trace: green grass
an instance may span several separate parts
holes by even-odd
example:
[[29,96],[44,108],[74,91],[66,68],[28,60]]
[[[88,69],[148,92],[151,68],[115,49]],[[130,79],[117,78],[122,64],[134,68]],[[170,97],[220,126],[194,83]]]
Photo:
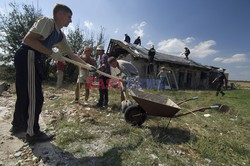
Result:
[[58,122],[57,130],[58,136],[56,142],[64,148],[67,147],[68,143],[70,142],[83,141],[83,140],[87,142],[88,141],[92,139],[98,138],[98,136],[99,135],[90,133],[90,132],[85,129],[90,127],[86,125],[82,125],[78,120],[73,122],[68,122],[65,120],[63,120]]
[[[184,99],[199,95],[198,101],[191,101],[182,105],[179,114],[202,107],[217,104],[227,105],[229,108],[229,112],[222,112],[214,110],[208,110],[204,112],[198,112],[177,118],[172,118],[168,127],[169,118],[159,117],[149,117],[141,127],[135,127],[130,125],[125,122],[123,113],[117,111],[120,103],[120,91],[111,90],[109,97],[112,109],[103,110],[91,108],[87,111],[77,105],[71,105],[69,104],[74,98],[72,91],[74,88],[67,86],[68,92],[57,92],[62,94],[61,98],[55,101],[51,100],[46,101],[45,108],[57,115],[57,121],[50,124],[56,128],[57,137],[55,142],[57,146],[79,157],[83,164],[92,158],[91,156],[95,156],[98,165],[141,165],[145,166],[158,165],[222,165],[249,165],[250,151],[250,105],[249,101],[250,97],[250,90],[246,89],[231,90],[225,91],[226,95],[223,97],[215,97],[215,91],[167,91],[161,92],[150,90],[151,93],[165,95],[169,96],[173,101],[177,103]],[[91,96],[98,97],[98,90],[91,91]],[[74,110],[72,115],[65,113],[64,109]],[[210,114],[210,117],[205,118],[203,114]]]

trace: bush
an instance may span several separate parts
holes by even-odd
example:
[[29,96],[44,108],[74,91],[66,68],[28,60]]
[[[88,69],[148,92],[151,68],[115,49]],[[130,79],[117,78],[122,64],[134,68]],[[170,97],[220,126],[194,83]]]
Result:
[[9,82],[13,82],[15,79],[15,69],[13,65],[0,65],[0,80],[8,81]]

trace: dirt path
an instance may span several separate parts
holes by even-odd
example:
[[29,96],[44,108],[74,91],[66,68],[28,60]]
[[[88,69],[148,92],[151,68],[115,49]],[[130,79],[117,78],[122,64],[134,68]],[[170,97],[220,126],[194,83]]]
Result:
[[11,126],[11,118],[12,112],[14,107],[15,99],[14,95],[10,93],[4,92],[2,96],[0,96],[0,104],[1,102],[0,109],[0,136],[1,140],[0,145],[0,165],[15,165],[18,161],[19,153],[20,148],[24,146],[24,142],[21,140],[17,138],[10,135],[9,130]]
[[[14,109],[16,97],[12,89],[7,92],[4,92],[0,98],[0,166],[11,166],[20,165],[34,166],[39,165],[37,166],[50,165],[80,165],[80,163],[75,159],[73,155],[63,151],[54,145],[53,142],[39,143],[32,145],[28,145],[25,141],[25,133],[18,135],[18,137],[11,135],[9,131],[11,127],[12,116]],[[46,126],[43,120],[43,118],[41,115],[40,122],[41,128],[46,130]]]

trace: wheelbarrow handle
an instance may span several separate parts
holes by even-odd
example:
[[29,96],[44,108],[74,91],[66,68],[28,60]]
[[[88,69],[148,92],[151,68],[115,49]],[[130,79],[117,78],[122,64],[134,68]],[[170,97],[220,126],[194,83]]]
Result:
[[218,105],[214,105],[214,106],[203,107],[195,110],[180,114],[173,116],[175,117],[179,117],[190,114],[196,112],[204,112],[205,110],[212,109],[217,109],[220,107]]
[[219,106],[217,105],[212,105],[214,106],[210,106],[210,109],[219,109]]
[[[63,57],[63,60],[67,62],[71,63],[77,66],[88,70],[92,70],[94,66],[91,65],[86,63],[86,64],[81,63],[70,59],[65,57]],[[108,74],[99,70],[96,70],[96,74],[97,73],[101,75],[105,76],[109,78],[122,80],[121,78]],[[123,93],[126,100],[127,100],[127,96],[125,92],[123,91],[121,92]],[[123,90],[124,90],[124,86],[123,86],[122,82],[119,82],[121,86],[122,90]]]
[[[63,60],[67,62],[71,63],[79,67],[89,70],[93,69],[94,66],[91,65],[86,63],[86,64],[81,63],[70,59],[65,57],[63,57]],[[104,76],[115,79],[122,79],[115,76],[108,74],[99,70],[97,70],[96,73],[97,73]]]
[[198,98],[198,96],[194,96],[196,97],[192,97],[192,100],[197,100]]

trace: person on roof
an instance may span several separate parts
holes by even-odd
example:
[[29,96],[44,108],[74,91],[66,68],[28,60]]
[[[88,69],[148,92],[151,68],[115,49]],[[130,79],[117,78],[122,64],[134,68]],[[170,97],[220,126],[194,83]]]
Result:
[[186,59],[189,60],[188,55],[189,57],[190,51],[187,47],[184,47],[185,51],[181,54],[184,54]]
[[125,40],[124,41],[128,43],[130,43],[130,38],[128,34],[125,34]]
[[140,45],[141,47],[141,40],[139,35],[136,40],[134,42],[135,45]]

